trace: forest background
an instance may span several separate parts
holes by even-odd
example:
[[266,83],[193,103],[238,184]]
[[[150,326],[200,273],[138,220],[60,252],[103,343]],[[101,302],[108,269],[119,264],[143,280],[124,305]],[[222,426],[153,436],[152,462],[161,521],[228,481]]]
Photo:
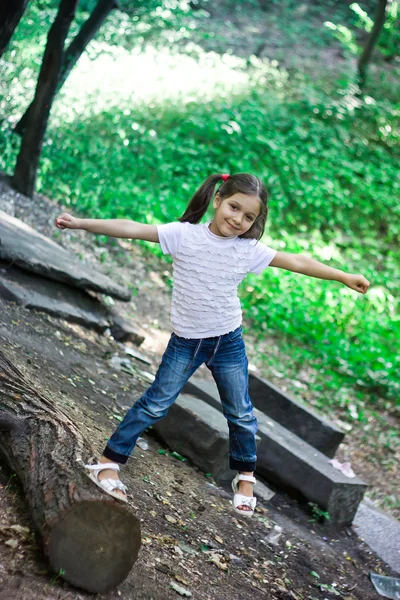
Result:
[[[43,146],[36,189],[68,206],[71,212],[97,218],[128,218],[149,223],[172,222],[182,214],[190,197],[208,175],[217,172],[253,172],[264,180],[270,192],[270,215],[264,242],[279,250],[307,254],[334,267],[366,276],[372,285],[365,297],[337,284],[270,269],[261,276],[247,278],[240,290],[247,330],[261,341],[259,357],[266,375],[291,379],[298,398],[310,392],[314,406],[335,416],[349,432],[355,421],[371,450],[369,459],[382,470],[382,477],[398,476],[400,363],[398,302],[399,280],[399,111],[399,1],[388,2],[386,21],[374,51],[367,78],[361,91],[355,66],[372,26],[376,2],[353,3],[342,0],[323,2],[206,0],[199,2],[168,0],[144,2],[122,0],[90,43],[55,99]],[[33,0],[29,4],[0,63],[0,170],[13,173],[21,139],[13,130],[33,97],[48,33],[59,4],[56,0]],[[95,0],[81,0],[67,39],[72,39],[95,6]],[[378,497],[381,506],[400,516],[400,497],[392,493]],[[97,237],[105,257],[107,250],[106,238]],[[147,251],[161,254],[159,249],[147,244]],[[134,296],[141,282],[132,282]]]

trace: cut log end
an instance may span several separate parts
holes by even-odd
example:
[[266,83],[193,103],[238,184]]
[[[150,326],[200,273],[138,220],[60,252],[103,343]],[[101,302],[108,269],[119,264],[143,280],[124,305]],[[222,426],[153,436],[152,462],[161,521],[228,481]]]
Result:
[[118,501],[86,501],[75,504],[52,528],[47,541],[47,552],[52,569],[64,579],[70,583],[89,592],[100,593],[110,591],[125,579],[137,558],[141,542],[140,521]]

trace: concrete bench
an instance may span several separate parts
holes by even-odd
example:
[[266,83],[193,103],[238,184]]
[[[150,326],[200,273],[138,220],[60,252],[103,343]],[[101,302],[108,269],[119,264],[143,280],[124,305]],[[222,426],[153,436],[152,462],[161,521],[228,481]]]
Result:
[[[264,379],[249,375],[249,392],[253,406],[257,408],[308,443],[322,452],[329,457],[333,457],[337,449],[344,437],[344,433],[332,423],[318,415],[313,411],[303,406],[297,401],[284,393]],[[192,394],[206,400],[208,395],[212,396],[216,389],[215,382],[203,380],[193,376],[183,388],[184,393]]]
[[266,415],[255,409],[255,413],[259,424],[258,434],[261,438],[257,448],[257,471],[270,481],[301,493],[309,501],[315,503],[330,513],[330,523],[341,526],[351,524],[367,488],[366,484],[358,478],[349,478],[330,464],[328,458],[322,453]]
[[[348,478],[330,464],[328,458],[321,452],[256,408],[254,410],[259,424],[257,450],[258,457],[257,464],[257,472],[269,480],[290,490],[295,490],[300,493],[309,501],[317,503],[320,507],[329,512],[331,523],[339,526],[351,524],[366,490],[367,485],[358,478]],[[195,380],[191,379],[184,389],[190,389],[192,396],[196,395],[209,405],[212,414],[222,409],[216,385],[212,382]],[[204,419],[209,419],[209,412],[202,406],[202,414]],[[194,411],[201,405],[193,403]]]
[[267,380],[250,374],[249,379],[249,393],[254,406],[311,445],[329,457],[333,457],[337,449],[344,438],[344,433],[334,424],[311,409],[306,407],[289,395],[283,392]]
[[221,412],[199,399],[190,395],[181,394],[176,401],[170,408],[167,416],[153,425],[153,429],[171,449],[188,458],[205,473],[211,473],[215,480],[220,483],[225,483],[232,480],[234,474],[229,468],[228,456],[229,438],[227,422]]

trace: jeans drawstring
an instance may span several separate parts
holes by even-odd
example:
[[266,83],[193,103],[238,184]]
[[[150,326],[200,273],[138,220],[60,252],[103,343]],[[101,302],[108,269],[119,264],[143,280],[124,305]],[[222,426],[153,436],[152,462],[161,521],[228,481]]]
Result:
[[188,366],[185,370],[190,370],[196,357],[200,350],[203,339],[200,339],[197,344],[195,350],[194,354],[190,363]]
[[219,347],[221,342],[222,336],[219,336],[216,344],[214,350],[210,359],[206,364],[208,366],[210,366],[215,357],[217,351]]

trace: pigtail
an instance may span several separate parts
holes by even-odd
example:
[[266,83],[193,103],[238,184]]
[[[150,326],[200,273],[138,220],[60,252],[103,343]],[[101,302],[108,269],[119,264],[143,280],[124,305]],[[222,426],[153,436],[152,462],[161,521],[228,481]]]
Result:
[[213,197],[216,185],[222,178],[222,174],[215,174],[208,177],[198,190],[195,193],[188,205],[183,215],[179,219],[180,222],[188,222],[194,224],[199,223],[206,212]]
[[208,177],[202,185],[196,192],[190,201],[184,213],[179,220],[181,222],[188,222],[194,224],[198,224],[206,212],[213,197],[216,184],[222,180],[221,184],[218,188],[219,197],[221,201],[232,196],[237,193],[259,197],[261,204],[261,208],[260,213],[250,229],[239,237],[259,240],[263,236],[268,212],[268,200],[267,191],[262,181],[253,175],[246,173],[232,174],[234,175],[222,174],[215,174]]

